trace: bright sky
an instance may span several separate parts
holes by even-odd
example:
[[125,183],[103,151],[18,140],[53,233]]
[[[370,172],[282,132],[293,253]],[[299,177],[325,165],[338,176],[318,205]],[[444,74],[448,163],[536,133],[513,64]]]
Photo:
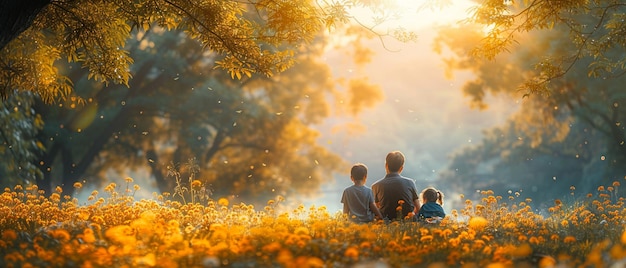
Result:
[[[407,13],[400,22],[402,23],[407,22],[412,23],[419,28],[451,23],[455,23],[465,18],[471,6],[476,5],[469,0],[455,0],[452,5],[441,9],[434,8],[422,8],[417,16],[413,11],[417,11],[416,5],[420,4],[424,7],[425,1],[398,0],[399,4]],[[430,0],[431,3],[434,0]]]
[[[435,25],[440,25],[454,23],[465,18],[470,7],[476,4],[468,0],[455,0],[452,4],[442,7],[436,5],[441,0],[389,0],[387,5],[390,7],[386,9],[387,12],[397,14],[397,19],[389,22],[392,25],[399,25],[411,30],[419,30],[425,28],[429,28]],[[355,15],[361,20],[368,21],[372,21],[371,16],[367,17],[370,12],[362,11],[362,15]]]

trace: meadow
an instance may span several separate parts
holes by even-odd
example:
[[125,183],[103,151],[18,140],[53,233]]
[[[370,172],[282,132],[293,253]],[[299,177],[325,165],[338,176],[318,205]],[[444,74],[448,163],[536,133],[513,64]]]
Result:
[[12,189],[7,188],[0,196],[0,267],[310,267],[621,267],[626,264],[626,235],[623,218],[626,213],[623,199],[616,194],[621,183],[598,187],[596,191],[567,204],[558,200],[542,214],[532,207],[532,200],[522,199],[515,193],[502,197],[488,191],[482,191],[480,200],[466,200],[463,206],[448,212],[448,216],[438,225],[417,223],[402,220],[389,223],[353,224],[342,213],[331,213],[323,206],[285,208],[283,196],[272,199],[261,209],[245,203],[232,204],[224,197],[201,202],[193,198],[194,189],[202,187],[201,181],[192,181],[186,201],[177,201],[171,193],[155,194],[153,199],[134,200],[134,192],[140,188],[127,177],[125,185],[109,184],[102,192],[94,191],[84,203],[63,194],[60,188],[47,195],[34,186],[16,186]]

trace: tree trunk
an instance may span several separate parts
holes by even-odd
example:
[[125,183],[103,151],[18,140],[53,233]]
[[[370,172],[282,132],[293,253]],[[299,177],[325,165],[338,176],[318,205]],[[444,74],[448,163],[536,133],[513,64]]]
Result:
[[7,44],[32,25],[32,23],[36,17],[44,7],[45,7],[52,2],[49,0],[0,0],[0,49],[4,48]]

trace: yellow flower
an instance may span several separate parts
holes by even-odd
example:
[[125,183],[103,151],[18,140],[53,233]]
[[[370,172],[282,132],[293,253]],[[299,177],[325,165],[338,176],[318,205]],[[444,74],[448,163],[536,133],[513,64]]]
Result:
[[125,183],[126,182],[128,183],[133,182],[133,178],[129,177],[126,177],[125,179]]
[[517,247],[516,247],[510,252],[512,256],[517,257],[525,257],[531,255],[533,251],[532,247],[527,243],[524,243]]
[[199,180],[193,180],[191,184],[192,188],[197,188],[201,186],[202,184],[203,183]]
[[78,189],[82,188],[82,183],[78,182],[75,182],[73,185],[74,188]]
[[303,267],[314,268],[321,268],[325,267],[325,264],[323,260],[317,257],[309,257],[306,262],[305,266]]
[[529,240],[528,239],[529,243],[537,245],[541,243],[540,242],[538,238],[534,236],[532,236]]
[[431,242],[433,240],[433,236],[431,235],[425,235],[427,236],[423,236],[420,238],[420,242]]
[[71,237],[68,231],[63,229],[56,229],[49,232],[50,236],[62,242],[69,241]]
[[524,242],[528,240],[527,236],[523,235],[520,235],[519,234],[518,239],[520,242]]
[[7,230],[3,230],[1,236],[2,240],[7,241],[13,241],[17,239],[17,234],[14,230],[10,229],[5,229]]
[[135,265],[139,266],[143,266],[152,267],[156,266],[156,258],[154,254],[155,253],[149,253],[144,256],[140,257],[135,257],[133,261]]
[[411,219],[415,216],[414,212],[409,212],[405,218],[407,220]]
[[539,260],[538,267],[557,267],[557,260],[550,256],[544,256]]
[[473,217],[469,220],[468,225],[468,227],[477,231],[481,231],[482,230],[488,225],[488,221],[484,218],[479,216],[477,217]]
[[350,258],[354,260],[358,260],[359,254],[359,252],[357,248],[353,246],[349,247],[348,247],[344,253],[344,256]]
[[492,253],[493,249],[489,246],[488,245],[484,247],[482,251],[482,254],[486,255],[490,255]]
[[457,237],[456,238],[452,238],[448,241],[453,248],[458,246],[461,242],[461,239]]
[[309,235],[309,229],[305,227],[299,227],[294,230],[294,234],[299,235]]
[[573,236],[566,236],[563,240],[563,242],[567,244],[568,243],[572,243],[576,242],[576,238]]
[[90,215],[89,211],[84,210],[80,210],[82,211],[78,212],[77,217],[79,219],[85,221],[89,219]]
[[272,253],[276,252],[282,248],[282,246],[277,242],[273,242],[271,243],[266,245],[262,247],[262,251],[266,253]]
[[96,241],[93,230],[89,228],[87,228],[83,230],[83,238],[84,242],[88,243],[92,243]]
[[105,237],[112,241],[112,242],[124,245],[135,245],[136,241],[135,232],[130,226],[126,225],[119,225],[110,228],[105,231]]
[[229,205],[229,203],[228,199],[224,198],[220,198],[218,201],[218,203],[220,206],[224,206],[225,207]]
[[176,220],[175,219],[168,221],[168,227],[170,227],[172,229],[179,229],[180,223]]
[[284,266],[289,266],[293,261],[293,255],[289,250],[285,249],[283,249],[282,251],[281,249],[276,259],[276,261]]

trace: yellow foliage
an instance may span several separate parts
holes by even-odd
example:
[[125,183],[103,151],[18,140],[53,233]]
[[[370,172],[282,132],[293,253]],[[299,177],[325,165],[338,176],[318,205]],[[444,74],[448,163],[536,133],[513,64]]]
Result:
[[[511,267],[518,263],[523,266],[539,251],[543,256],[535,261],[538,267],[551,267],[555,265],[574,267],[589,265],[601,267],[626,257],[626,232],[602,225],[585,225],[578,221],[602,219],[615,226],[621,222],[624,211],[621,204],[599,200],[607,209],[600,211],[582,205],[566,212],[561,211],[545,219],[534,214],[528,205],[508,206],[497,203],[499,199],[485,198],[482,203],[469,202],[463,213],[470,218],[454,220],[446,219],[439,225],[428,226],[410,221],[387,223],[354,224],[339,213],[333,215],[327,212],[325,206],[300,207],[291,213],[272,213],[254,210],[251,206],[240,204],[229,207],[221,206],[181,205],[171,206],[149,200],[131,202],[108,202],[79,206],[67,200],[63,203],[45,198],[38,203],[17,198],[20,193],[7,189],[0,197],[0,250],[5,255],[0,261],[4,266],[26,267],[36,264],[56,265],[63,266],[70,263],[85,267],[114,266],[141,266],[194,267],[206,265],[239,265],[301,267],[349,266],[375,260],[391,266],[430,264],[434,267],[464,263],[463,267]],[[572,224],[563,229],[562,217],[567,217]],[[24,224],[25,215],[36,215],[29,224]],[[87,212],[91,217],[76,217],[82,211]],[[510,217],[518,212],[524,217]]]

